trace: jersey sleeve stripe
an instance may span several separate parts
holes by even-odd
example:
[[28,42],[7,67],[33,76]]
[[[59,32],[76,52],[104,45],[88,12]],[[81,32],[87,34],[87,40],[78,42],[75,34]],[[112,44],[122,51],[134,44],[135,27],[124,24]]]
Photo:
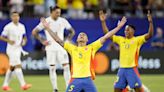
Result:
[[137,76],[140,78],[140,75],[137,67],[134,67],[133,69]]
[[135,58],[135,66],[138,67],[138,63],[139,53],[138,48],[136,49]]
[[91,76],[92,80],[94,80],[96,76],[95,73],[95,67],[94,60],[95,62],[93,55],[92,56],[93,48],[91,51],[91,57],[90,64],[90,68]]

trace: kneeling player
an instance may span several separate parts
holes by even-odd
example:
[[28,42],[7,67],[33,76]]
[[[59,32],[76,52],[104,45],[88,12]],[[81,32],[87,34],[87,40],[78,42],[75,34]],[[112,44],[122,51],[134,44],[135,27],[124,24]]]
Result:
[[73,43],[65,42],[65,43],[53,32],[51,30],[48,23],[47,23],[45,19],[42,19],[42,23],[43,23],[45,28],[48,29],[45,31],[49,32],[49,33],[56,42],[57,42],[64,48],[68,51],[71,56],[72,60],[72,78],[66,92],[81,92],[79,91],[84,90],[86,92],[97,92],[96,88],[91,78],[91,75],[93,79],[94,78],[94,74],[92,70],[93,70],[92,63],[92,59],[94,56],[97,50],[102,46],[104,42],[118,31],[119,31],[126,22],[126,18],[124,16],[121,21],[116,28],[109,32],[107,34],[100,38],[96,41],[88,45],[87,46],[88,39],[87,35],[83,32],[81,32],[78,36],[77,41],[77,45],[71,44]]

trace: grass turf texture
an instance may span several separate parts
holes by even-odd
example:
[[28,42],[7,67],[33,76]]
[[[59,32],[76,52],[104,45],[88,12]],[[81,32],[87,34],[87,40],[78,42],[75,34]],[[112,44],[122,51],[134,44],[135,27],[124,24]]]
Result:
[[[29,83],[31,83],[33,85],[32,88],[27,91],[23,91],[20,89],[18,80],[15,78],[14,77],[10,84],[10,85],[13,90],[9,92],[52,92],[52,87],[50,82],[49,77],[48,75],[38,75],[34,76],[25,76],[25,80]],[[152,91],[150,92],[164,92],[164,75],[141,75],[142,82]],[[98,92],[113,92],[113,86],[114,82],[116,79],[116,75],[100,75],[102,76],[97,76],[95,81],[94,81],[96,86],[98,90]],[[64,79],[62,75],[58,75],[58,84],[59,92],[65,92],[65,84]],[[2,85],[4,78],[4,76],[0,76],[0,85]],[[0,89],[0,92],[5,92],[1,90],[3,89]]]

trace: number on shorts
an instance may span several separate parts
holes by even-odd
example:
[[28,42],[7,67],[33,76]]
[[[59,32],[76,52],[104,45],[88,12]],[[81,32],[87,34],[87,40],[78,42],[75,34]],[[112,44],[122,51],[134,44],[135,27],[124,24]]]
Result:
[[115,83],[116,82],[120,81],[119,80],[119,77],[117,75]]
[[73,85],[71,85],[69,90],[67,91],[72,92],[75,86]]

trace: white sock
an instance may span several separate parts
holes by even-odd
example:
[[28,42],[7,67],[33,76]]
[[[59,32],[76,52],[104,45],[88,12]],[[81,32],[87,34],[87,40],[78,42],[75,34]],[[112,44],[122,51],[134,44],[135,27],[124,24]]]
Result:
[[68,85],[70,80],[70,68],[68,63],[67,65],[63,66],[63,71],[64,69],[63,73],[64,71],[64,77],[66,84],[66,89]]
[[142,87],[144,91],[145,92],[150,92],[150,91],[143,83]]
[[26,84],[24,78],[23,73],[21,68],[16,68],[15,71],[15,73],[19,81],[21,86],[24,86]]
[[57,80],[56,67],[54,66],[50,66],[49,70],[49,74],[52,85],[53,89],[58,89],[57,84]]
[[9,68],[6,73],[5,78],[3,85],[4,86],[8,86],[10,81],[12,78],[12,73]]

